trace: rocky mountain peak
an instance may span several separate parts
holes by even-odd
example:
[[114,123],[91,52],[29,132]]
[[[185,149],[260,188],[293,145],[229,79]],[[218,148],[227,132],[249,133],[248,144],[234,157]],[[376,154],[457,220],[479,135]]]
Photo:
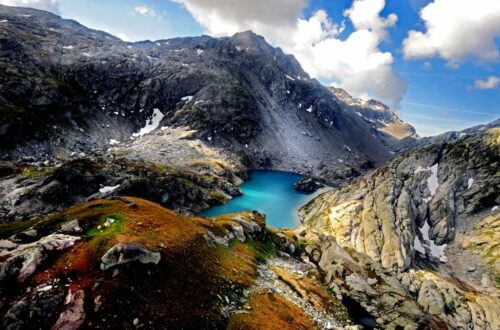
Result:
[[375,129],[380,132],[388,135],[387,143],[390,145],[394,143],[391,139],[401,140],[407,138],[414,138],[418,137],[414,128],[410,124],[403,122],[395,112],[389,107],[383,103],[374,99],[364,100],[358,98],[354,98],[347,92],[343,89],[330,86],[329,89],[348,109],[364,119]]
[[[390,158],[391,148],[380,134],[374,134],[371,124],[350,111],[321,84],[307,75],[295,58],[268,44],[265,39],[250,31],[239,33],[227,38],[197,37],[128,43],[48,13],[11,7],[0,6],[0,17],[7,22],[0,25],[2,61],[0,83],[1,112],[4,118],[0,130],[1,145],[7,158],[29,155],[36,157],[55,153],[67,155],[76,150],[80,153],[99,152],[108,147],[108,141],[132,142],[131,138],[147,126],[150,133],[163,127],[186,127],[194,131],[193,136],[232,153],[234,158],[245,159],[252,167],[288,170],[336,179],[358,174]],[[154,118],[160,120],[151,127]],[[21,15],[32,15],[29,20]]]

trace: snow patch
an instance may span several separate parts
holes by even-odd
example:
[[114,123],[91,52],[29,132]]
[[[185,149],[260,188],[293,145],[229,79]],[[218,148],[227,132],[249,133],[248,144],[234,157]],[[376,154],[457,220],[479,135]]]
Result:
[[418,236],[419,235],[415,235],[414,242],[414,249],[424,255],[426,254],[425,249],[422,244]]
[[132,136],[135,137],[142,137],[142,136],[151,132],[157,128],[164,117],[164,115],[159,109],[155,108],[152,115],[146,122],[145,126],[138,132],[133,134]]
[[72,50],[74,47],[71,45],[67,45],[69,46],[64,46],[61,48],[68,50]]
[[5,20],[0,20],[0,23],[5,23],[9,21],[7,20],[3,19]]
[[498,210],[498,206],[494,206],[491,210],[491,212],[496,212],[494,211]]
[[181,98],[181,101],[185,101],[186,103],[191,101],[193,98],[193,96],[191,95],[189,96],[185,96]]
[[109,144],[110,145],[116,145],[121,143],[119,141],[114,139],[110,139]]
[[437,163],[430,167],[424,168],[420,166],[418,166],[414,173],[415,174],[425,171],[431,171],[431,175],[427,178],[427,185],[431,195],[432,198],[435,194],[439,185],[438,179],[437,177],[438,167],[438,163]]
[[196,49],[196,50],[197,55],[200,55],[204,53],[204,50],[202,49]]
[[306,109],[307,112],[312,113],[313,109],[312,108],[312,104],[310,107]]
[[236,50],[240,52],[243,50],[243,47],[239,46],[235,46]]
[[350,152],[352,152],[352,150],[349,146],[345,145],[344,144],[344,148]]
[[474,180],[473,178],[469,178],[468,181],[468,185],[467,189],[470,189],[472,187]]
[[111,192],[117,189],[120,185],[119,183],[118,185],[114,186],[105,186],[99,189],[99,192],[102,193],[106,193]]
[[[438,245],[435,244],[434,240],[430,239],[429,235],[430,227],[426,220],[423,227],[419,229],[422,234],[422,237],[424,240],[423,244],[420,244],[420,246],[424,251],[423,253],[415,244],[416,250],[425,254],[425,250],[423,246],[428,247],[432,256],[438,258],[442,262],[447,262],[447,258],[444,251],[447,245],[448,244]],[[415,238],[420,242],[417,236]]]
[[436,163],[430,168],[431,172],[431,175],[427,180],[428,187],[432,196],[434,196],[436,192],[439,185],[438,179],[437,177],[438,167],[438,163]]
[[292,77],[288,75],[285,75],[286,78],[290,80],[294,81],[296,80]]

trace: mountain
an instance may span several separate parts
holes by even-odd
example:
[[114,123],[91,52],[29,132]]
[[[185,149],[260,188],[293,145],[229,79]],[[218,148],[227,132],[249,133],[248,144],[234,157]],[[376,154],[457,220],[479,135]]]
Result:
[[308,247],[326,276],[326,280],[338,294],[352,296],[372,313],[382,328],[393,328],[401,325],[416,327],[431,324],[456,329],[494,329],[500,327],[500,292],[500,267],[498,241],[500,170],[500,126],[498,121],[488,126],[463,132],[453,141],[444,140],[397,156],[386,165],[346,186],[322,194],[303,207],[300,212],[303,224],[297,231],[314,244]]
[[339,101],[343,103],[344,108],[356,113],[359,116],[366,120],[376,132],[376,134],[390,146],[396,144],[400,140],[407,138],[412,139],[418,138],[415,129],[409,124],[402,121],[395,112],[391,110],[388,106],[374,99],[365,100],[354,98],[342,88],[336,88],[330,85],[329,90],[336,96]]
[[[48,156],[67,157],[72,153],[101,153],[112,144],[129,149],[139,145],[147,132],[153,138],[160,127],[184,128],[192,133],[190,138],[201,140],[210,149],[222,149],[232,160],[243,163],[252,168],[271,168],[311,174],[331,180],[348,178],[382,164],[391,157],[390,148],[381,134],[376,134],[371,123],[346,107],[346,103],[304,72],[294,57],[272,47],[261,37],[251,32],[240,33],[228,38],[199,37],[126,43],[106,33],[89,29],[73,21],[37,10],[0,6],[0,114],[0,143],[4,159],[30,157],[44,161]],[[394,114],[390,120],[397,120]]]

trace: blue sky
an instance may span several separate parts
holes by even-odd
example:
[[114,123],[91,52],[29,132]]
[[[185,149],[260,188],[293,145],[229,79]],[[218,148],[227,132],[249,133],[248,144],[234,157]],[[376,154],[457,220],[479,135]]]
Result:
[[[498,0],[434,0],[437,16],[427,15],[443,28],[434,34],[427,33],[428,41],[444,36],[443,42],[430,48],[421,40],[415,40],[410,51],[402,46],[412,29],[426,34],[428,27],[420,11],[433,1],[425,0],[359,0],[383,4],[383,10],[372,15],[369,8],[354,8],[352,0],[270,0],[265,4],[240,0],[58,0],[58,10],[63,17],[75,19],[85,25],[106,31],[132,41],[147,39],[152,40],[206,34],[218,36],[250,28],[263,35],[267,40],[289,52],[294,53],[306,70],[325,84],[335,83],[357,96],[379,98],[393,106],[402,119],[414,125],[420,135],[432,135],[492,121],[500,117],[500,85],[497,80],[500,75],[500,59],[486,52],[500,48],[500,25],[494,22],[500,19]],[[373,47],[366,49],[366,59],[373,55],[386,58],[375,63],[372,73],[356,69],[365,60],[361,56],[356,63],[346,63],[353,54],[343,53],[351,41],[355,52],[356,44],[349,38],[364,28],[372,32],[366,40],[377,40]],[[478,13],[476,22],[469,22],[471,31],[467,31],[467,24],[454,30],[447,28],[473,11],[466,6],[483,6],[483,14]],[[321,22],[322,35],[310,31],[304,38],[304,31],[310,30]],[[383,86],[372,76],[384,78],[392,83]],[[478,40],[468,51],[460,49],[472,42]],[[398,17],[395,22],[388,18],[391,13]],[[448,40],[460,39],[454,44],[446,45]],[[319,60],[311,61],[308,54],[312,54]],[[344,11],[352,7],[352,16]],[[308,50],[301,46],[311,43]],[[492,18],[484,13],[494,13]],[[342,62],[336,57],[344,56]],[[315,47],[324,42],[324,47]]]

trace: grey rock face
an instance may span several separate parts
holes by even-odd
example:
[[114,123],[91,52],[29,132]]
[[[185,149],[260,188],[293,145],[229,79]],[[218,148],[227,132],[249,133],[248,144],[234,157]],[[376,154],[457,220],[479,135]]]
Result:
[[102,256],[101,260],[101,264],[100,269],[105,270],[118,265],[127,263],[137,261],[143,264],[153,263],[154,264],[158,264],[161,258],[160,252],[153,252],[148,250],[142,246],[138,244],[125,244],[119,243],[114,246]]
[[[195,213],[210,206],[240,194],[239,190],[236,184],[239,180],[233,172],[229,170],[220,176],[211,173],[210,169],[199,171],[177,170],[163,165],[159,167],[154,163],[124,160],[108,161],[101,158],[72,160],[60,165],[35,171],[36,175],[29,177],[22,175],[15,175],[0,179],[0,222],[30,218],[56,211],[93,198],[124,196],[131,196],[144,198],[161,204],[172,209],[186,213]],[[112,190],[107,192],[101,192],[102,187],[116,187]]]
[[60,314],[58,319],[51,329],[56,330],[78,329],[83,323],[85,319],[84,305],[84,301],[85,295],[84,290],[78,290],[74,292],[69,291],[67,296],[65,300],[66,310]]
[[65,290],[61,285],[48,291],[40,292],[30,292],[21,299],[14,303],[5,313],[0,321],[4,329],[12,330],[19,329],[27,329],[32,328],[35,323],[43,326],[46,328],[50,328],[57,317],[58,309],[64,304],[65,294]]
[[72,246],[81,238],[62,234],[52,234],[32,243],[24,244],[19,244],[12,249],[4,248],[0,248],[0,256],[2,260],[0,263],[0,282],[11,278],[16,278],[18,282],[23,282],[30,277],[50,254],[58,251],[62,251]]
[[79,224],[78,220],[73,220],[66,223],[64,223],[61,227],[61,231],[66,234],[77,234],[82,232],[82,228],[79,225]]
[[324,185],[320,183],[313,178],[309,177],[306,177],[294,184],[294,188],[298,191],[309,193],[314,192],[323,187],[324,187]]
[[306,247],[306,251],[324,275],[324,282],[338,297],[347,296],[361,304],[374,318],[381,329],[417,329],[427,327],[432,329],[446,326],[453,329],[494,329],[500,327],[499,308],[500,296],[497,291],[477,291],[463,282],[458,281],[448,274],[441,274],[433,270],[421,269],[411,269],[405,272],[388,272],[382,265],[365,254],[341,247],[332,236],[324,236]]
[[347,186],[327,192],[319,196],[301,209],[300,214],[305,225],[313,230],[323,230],[334,235],[341,246],[352,248],[377,260],[387,269],[404,270],[410,267],[417,252],[429,259],[444,262],[446,258],[443,244],[450,242],[454,239],[456,231],[470,228],[476,223],[469,223],[470,216],[491,208],[499,202],[498,187],[500,183],[499,172],[498,127],[466,135],[452,143],[437,143],[397,157],[385,166]]
[[0,142],[5,156],[15,158],[28,155],[37,159],[56,154],[87,153],[103,149],[111,139],[127,140],[152,120],[153,113],[165,115],[159,124],[175,127],[184,126],[197,131],[193,137],[207,141],[246,161],[250,167],[290,170],[336,179],[362,172],[390,158],[389,150],[379,138],[372,136],[372,130],[365,120],[344,108],[344,104],[318,82],[307,75],[294,58],[267,44],[263,38],[250,32],[239,33],[229,38],[202,37],[126,43],[106,33],[88,29],[73,21],[64,20],[47,12],[0,6],[0,18],[8,21],[0,26],[2,63],[0,67]]
[[[399,327],[418,328],[424,325],[437,329],[444,324],[452,329],[494,329],[500,326],[499,292],[491,281],[480,282],[468,268],[472,266],[486,271],[485,278],[498,278],[497,252],[492,244],[498,235],[496,206],[500,203],[498,189],[500,185],[499,168],[499,128],[498,121],[487,128],[465,132],[452,141],[441,141],[396,157],[385,166],[349,185],[321,194],[300,210],[303,226],[295,231],[314,243],[305,250],[323,273],[325,282],[337,295],[347,295],[357,301],[374,316],[382,329],[395,329]],[[471,260],[470,250],[483,256]]]
[[430,314],[438,316],[444,313],[445,304],[439,292],[435,286],[432,281],[424,281],[421,285],[418,298],[418,302],[424,309],[424,310]]

